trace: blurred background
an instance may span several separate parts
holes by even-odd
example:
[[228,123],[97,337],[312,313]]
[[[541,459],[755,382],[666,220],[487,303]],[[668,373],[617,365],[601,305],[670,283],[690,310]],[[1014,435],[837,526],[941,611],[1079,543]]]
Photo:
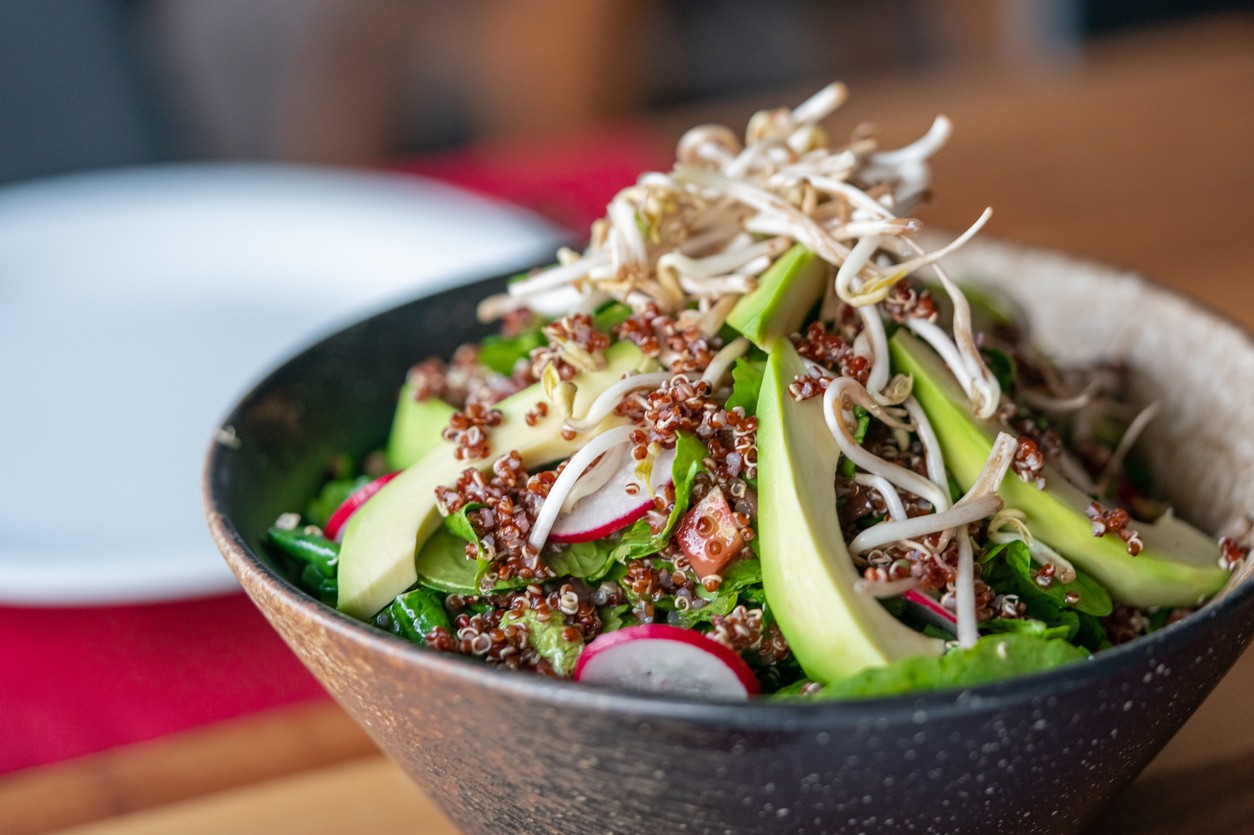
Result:
[[882,72],[1064,72],[1087,41],[1149,24],[1244,6],[1239,0],[885,0],[873,4],[806,0],[760,3],[749,0],[481,0],[454,3],[366,0],[3,0],[0,17],[0,183],[98,166],[191,159],[284,160],[369,167],[433,149],[565,132],[650,110],[801,84],[816,86],[838,77],[851,82]]

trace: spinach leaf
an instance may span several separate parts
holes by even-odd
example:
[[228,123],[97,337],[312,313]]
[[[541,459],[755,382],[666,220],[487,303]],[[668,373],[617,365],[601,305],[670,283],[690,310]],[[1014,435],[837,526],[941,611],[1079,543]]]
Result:
[[501,627],[514,623],[525,626],[528,632],[528,644],[551,664],[554,670],[562,677],[568,677],[572,674],[579,655],[584,645],[582,640],[570,641],[564,634],[566,625],[563,619],[555,618],[546,623],[539,620],[533,609],[526,609],[521,612],[511,610],[501,618]]
[[400,636],[416,644],[425,645],[425,636],[438,627],[450,630],[450,621],[444,608],[442,595],[430,589],[417,588],[397,596],[392,603],[375,615],[372,621],[376,627]]
[[363,475],[358,477],[333,480],[326,483],[318,495],[309,502],[304,515],[308,523],[323,528],[337,509],[353,493],[371,481],[368,476]]
[[483,503],[469,502],[460,508],[457,512],[445,517],[443,523],[444,527],[464,541],[474,544],[481,559],[483,558],[482,545],[479,537],[468,517],[471,513],[484,507]]
[[709,455],[707,447],[694,435],[682,432],[678,437],[675,456],[672,466],[672,477],[676,497],[674,505],[662,530],[656,534],[652,532],[647,517],[636,522],[626,529],[613,551],[614,560],[621,562],[650,555],[662,549],[670,539],[673,529],[689,505],[693,481],[698,472],[704,471],[704,459]]
[[466,555],[466,540],[454,533],[445,526],[439,526],[418,551],[415,558],[415,568],[420,581],[425,585],[446,593],[478,594],[476,580],[478,573],[477,560],[468,559]]
[[[1071,608],[1079,612],[1097,617],[1105,617],[1113,611],[1113,603],[1106,589],[1094,578],[1078,570],[1074,582],[1065,584],[1055,581],[1043,587],[1036,582],[1030,552],[1026,544],[1020,541],[1015,541],[990,549],[980,560],[987,570],[992,564],[995,575],[1006,576],[1006,572],[998,570],[1003,565],[1013,576],[1017,591],[1022,599],[1025,595],[1035,598],[1047,598],[1059,607]],[[1066,603],[1066,595],[1073,592],[1080,597],[1074,605]],[[993,563],[998,556],[1002,557],[1000,563]]]
[[[1101,648],[1107,641],[1099,618],[1109,614],[1113,607],[1109,594],[1096,580],[1078,571],[1076,581],[1067,585],[1055,581],[1047,588],[1036,583],[1027,546],[1024,542],[1016,541],[989,550],[981,559],[983,579],[999,592],[1015,594],[1025,605],[1029,616],[1050,626],[1065,626],[1068,631],[1067,639],[1093,650]],[[1074,590],[1080,597],[1074,607],[1065,601],[1066,592]]]
[[478,359],[480,363],[497,373],[506,376],[511,376],[518,360],[527,358],[533,349],[547,345],[547,339],[539,328],[526,330],[513,337],[506,337],[498,335],[489,335],[482,340],[479,347]]
[[545,561],[559,577],[568,576],[595,581],[600,579],[613,564],[614,541],[597,540],[595,541],[574,543],[555,554],[545,556]]
[[474,545],[477,556],[475,567],[474,587],[477,591],[482,588],[483,579],[488,570],[490,561],[485,554],[481,539],[467,515],[484,507],[482,503],[468,502],[457,512],[445,517],[443,524],[445,529],[466,542]]
[[874,667],[828,685],[817,696],[823,699],[856,699],[969,687],[1046,670],[1084,659],[1089,655],[1086,651],[1061,640],[1049,640],[1030,635],[1011,633],[984,637],[968,650],[955,650],[941,656],[911,656],[880,667]]
[[746,415],[754,415],[766,367],[766,361],[749,359],[742,357],[737,359],[732,368],[733,388],[724,408],[729,411],[736,407],[742,407]]
[[[418,551],[415,557],[415,567],[420,581],[425,585],[446,593],[477,594],[481,592],[480,582],[490,563],[483,555],[481,541],[466,515],[480,508],[482,504],[468,503],[460,511],[445,518],[442,526],[438,527]],[[528,581],[520,578],[513,578],[496,583],[492,590],[499,591],[526,586]],[[474,544],[479,555],[478,559],[467,559],[465,546],[468,542]]]
[[337,575],[340,546],[320,533],[304,528],[289,530],[272,527],[267,532],[268,539],[286,555],[296,561],[300,569],[298,580],[300,586],[324,603],[334,606],[338,598],[338,588]]

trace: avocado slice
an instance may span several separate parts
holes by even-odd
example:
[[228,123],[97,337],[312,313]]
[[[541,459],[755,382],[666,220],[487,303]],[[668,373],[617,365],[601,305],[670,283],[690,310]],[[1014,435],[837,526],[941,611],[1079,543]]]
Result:
[[846,548],[836,512],[835,476],[840,454],[826,426],[819,397],[798,404],[786,391],[791,380],[807,371],[803,361],[786,338],[772,344],[758,404],[759,490],[759,525],[761,570],[769,606],[801,665],[813,680],[826,683],[905,657],[940,655],[944,642],[918,633],[898,621],[873,597],[854,591],[859,575]]
[[[453,444],[439,444],[386,485],[348,520],[340,552],[338,609],[360,619],[367,619],[418,580],[414,555],[441,523],[436,503],[435,492],[438,486],[453,484],[464,470],[473,466],[487,472],[496,458],[516,449],[528,468],[569,457],[586,441],[585,436],[566,441],[560,432],[564,421],[557,408],[528,424],[525,417],[539,401],[546,401],[540,382],[501,401],[496,407],[502,414],[502,422],[491,430],[489,438],[493,452],[489,458],[463,461],[455,459]],[[606,368],[578,375],[572,380],[578,387],[574,405],[575,414],[583,413],[599,393],[629,371],[656,369],[656,364],[629,342],[619,342],[606,350]],[[620,424],[625,419],[611,415],[602,427]]]
[[826,281],[830,276],[830,266],[801,244],[796,244],[775,261],[761,277],[757,288],[739,300],[728,315],[726,322],[763,350],[778,338],[785,338],[799,330],[807,314],[822,298]]
[[438,398],[414,399],[415,387],[407,381],[400,392],[386,448],[386,457],[390,470],[404,469],[420,459],[443,440],[442,434],[456,408]]
[[[1031,532],[1101,582],[1118,602],[1139,607],[1195,605],[1221,588],[1229,573],[1218,566],[1220,553],[1215,540],[1168,513],[1152,523],[1134,522],[1145,546],[1137,556],[1128,555],[1124,543],[1116,536],[1094,537],[1085,510],[1093,499],[1046,465],[1046,489],[1040,490],[1008,473],[998,491],[1007,505],[1024,513]],[[963,488],[969,490],[989,456],[997,429],[995,424],[973,418],[966,397],[940,358],[925,343],[901,329],[889,341],[894,371],[912,376],[914,394],[932,423],[943,451],[948,470]]]

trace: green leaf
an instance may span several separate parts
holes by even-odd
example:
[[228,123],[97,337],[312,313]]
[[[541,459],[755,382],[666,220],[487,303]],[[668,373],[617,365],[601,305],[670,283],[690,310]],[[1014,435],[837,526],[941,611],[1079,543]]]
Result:
[[738,602],[738,595],[736,591],[720,589],[712,593],[706,592],[698,585],[697,593],[699,599],[703,601],[703,605],[699,608],[690,607],[682,610],[675,608],[673,619],[684,625],[691,627],[703,623],[708,623],[713,616],[726,616],[735,608]]
[[[480,508],[481,504],[469,503],[458,512],[445,518],[443,525],[437,528],[415,555],[415,567],[420,583],[446,593],[477,594],[481,593],[480,582],[489,564],[482,556],[482,547],[478,536],[466,515]],[[527,585],[528,581],[519,578],[497,582],[492,591],[506,590]],[[465,555],[467,542],[474,544],[481,557],[472,560]]]
[[300,587],[328,605],[335,605],[338,597],[337,573],[338,569],[339,545],[328,539],[315,529],[300,529],[288,530],[272,527],[267,532],[268,539],[281,551],[296,562],[300,569],[297,579]]
[[425,636],[438,626],[450,631],[450,622],[440,594],[427,588],[417,588],[396,597],[392,603],[376,614],[372,620],[375,626],[421,645],[425,644]]
[[756,558],[737,559],[726,567],[722,575],[722,581],[716,591],[710,593],[699,583],[696,588],[697,597],[705,604],[700,608],[690,608],[682,611],[676,610],[675,619],[689,626],[709,622],[713,615],[726,616],[738,605],[743,604],[750,608],[761,608],[765,603],[765,594],[763,590],[760,563]]
[[[1068,630],[1068,639],[1092,650],[1100,649],[1107,641],[1100,619],[1112,612],[1113,604],[1106,590],[1094,579],[1077,571],[1077,580],[1069,585],[1054,581],[1049,587],[1042,587],[1035,582],[1030,553],[1025,543],[1015,541],[991,549],[981,557],[983,579],[998,592],[1017,595],[1026,608],[1029,616],[1050,626],[1065,626]],[[1074,607],[1066,602],[1065,595],[1073,590],[1081,596]]]
[[674,505],[662,530],[656,534],[653,533],[646,518],[633,523],[623,534],[613,552],[614,561],[622,562],[647,556],[661,550],[670,539],[673,529],[689,505],[693,481],[698,473],[704,470],[704,460],[709,454],[705,445],[693,435],[682,432],[678,437],[675,456],[672,466],[672,477],[676,497]]
[[[1105,617],[1113,611],[1113,603],[1108,592],[1096,579],[1078,570],[1074,582],[1065,584],[1054,580],[1049,586],[1042,587],[1036,581],[1030,552],[1026,544],[1019,540],[991,549],[981,559],[981,563],[988,567],[1000,555],[1002,564],[1013,572],[1019,594],[1048,598],[1058,606],[1073,609],[1079,612],[1097,617]],[[1079,599],[1074,605],[1066,603],[1066,596],[1069,592],[1079,595]]]
[[953,651],[941,656],[911,656],[880,667],[874,667],[828,685],[817,696],[823,699],[857,699],[970,687],[1051,669],[1087,658],[1087,652],[1064,641],[1043,639],[1032,635],[1012,633],[981,638],[971,649]]
[[722,580],[719,590],[733,590],[738,591],[750,586],[762,586],[762,580],[761,567],[758,558],[752,557],[737,560],[726,566],[721,574]]
[[476,554],[474,586],[476,590],[480,589],[483,578],[488,571],[489,561],[485,555],[481,540],[469,518],[469,514],[482,508],[482,503],[469,502],[458,511],[444,518],[443,525],[447,530],[466,542],[474,545]]
[[504,376],[511,376],[518,360],[527,358],[533,349],[547,345],[547,339],[539,328],[524,331],[513,337],[506,337],[498,335],[490,335],[481,340],[478,356],[479,362],[493,371]]
[[633,314],[630,307],[616,300],[612,300],[604,303],[595,310],[593,316],[593,324],[599,330],[607,334],[611,334],[613,328],[621,324]]
[[603,623],[602,633],[613,631],[630,625],[631,619],[627,616],[631,606],[625,603],[612,606],[604,606],[599,609],[599,615]]
[[560,618],[553,618],[547,623],[539,620],[534,610],[526,609],[521,612],[512,609],[501,618],[501,627],[514,623],[527,627],[529,645],[552,665],[555,671],[562,677],[569,677],[573,671],[579,655],[584,645],[582,640],[570,641],[565,636],[566,623]]
[[754,415],[766,367],[766,361],[749,359],[742,357],[737,359],[732,368],[733,385],[731,394],[724,407],[729,411],[737,407],[742,407],[746,415]]
[[419,579],[423,584],[446,593],[477,594],[478,561],[466,558],[466,540],[443,526],[437,528],[418,551],[415,558],[415,568]]
[[1051,626],[1041,621],[1033,619],[1007,619],[995,618],[980,622],[979,627],[982,632],[989,634],[1003,634],[1012,633],[1029,635],[1045,639],[1058,639],[1067,640],[1070,629],[1065,625]]
[[327,482],[317,496],[309,502],[304,515],[309,524],[324,528],[332,515],[350,495],[371,481],[369,477],[364,475],[354,478],[338,479]]
[[473,543],[482,557],[482,548],[479,536],[468,517],[469,514],[484,507],[483,503],[468,502],[456,512],[444,518],[444,526],[451,532],[466,542]]
[[599,580],[613,563],[614,540],[602,540],[574,543],[558,552],[545,558],[547,563],[559,577],[570,576],[582,579]]

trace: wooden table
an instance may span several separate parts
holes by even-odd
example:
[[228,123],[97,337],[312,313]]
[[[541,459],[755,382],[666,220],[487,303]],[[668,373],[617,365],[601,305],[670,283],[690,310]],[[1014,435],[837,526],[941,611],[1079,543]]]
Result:
[[[876,78],[855,84],[847,119],[877,119],[886,136],[904,141],[925,129],[934,111],[944,111],[956,121],[957,133],[938,161],[936,204],[924,217],[944,227],[965,227],[987,204],[997,208],[991,232],[1141,269],[1254,328],[1254,51],[1254,22],[1249,17],[1220,19],[1180,29],[1147,31],[1100,44],[1073,65],[1042,76],[985,79],[955,76]],[[178,833],[455,831],[428,799],[383,758],[337,707],[317,702],[0,778],[0,832],[12,835],[75,828],[79,833]],[[1191,721],[1093,830],[1107,833],[1244,832],[1254,823],[1254,726],[1246,720],[1248,695],[1254,688],[1254,654],[1248,654]],[[656,118],[657,127],[674,135],[692,120],[692,112]],[[711,112],[741,125],[752,104]]]

